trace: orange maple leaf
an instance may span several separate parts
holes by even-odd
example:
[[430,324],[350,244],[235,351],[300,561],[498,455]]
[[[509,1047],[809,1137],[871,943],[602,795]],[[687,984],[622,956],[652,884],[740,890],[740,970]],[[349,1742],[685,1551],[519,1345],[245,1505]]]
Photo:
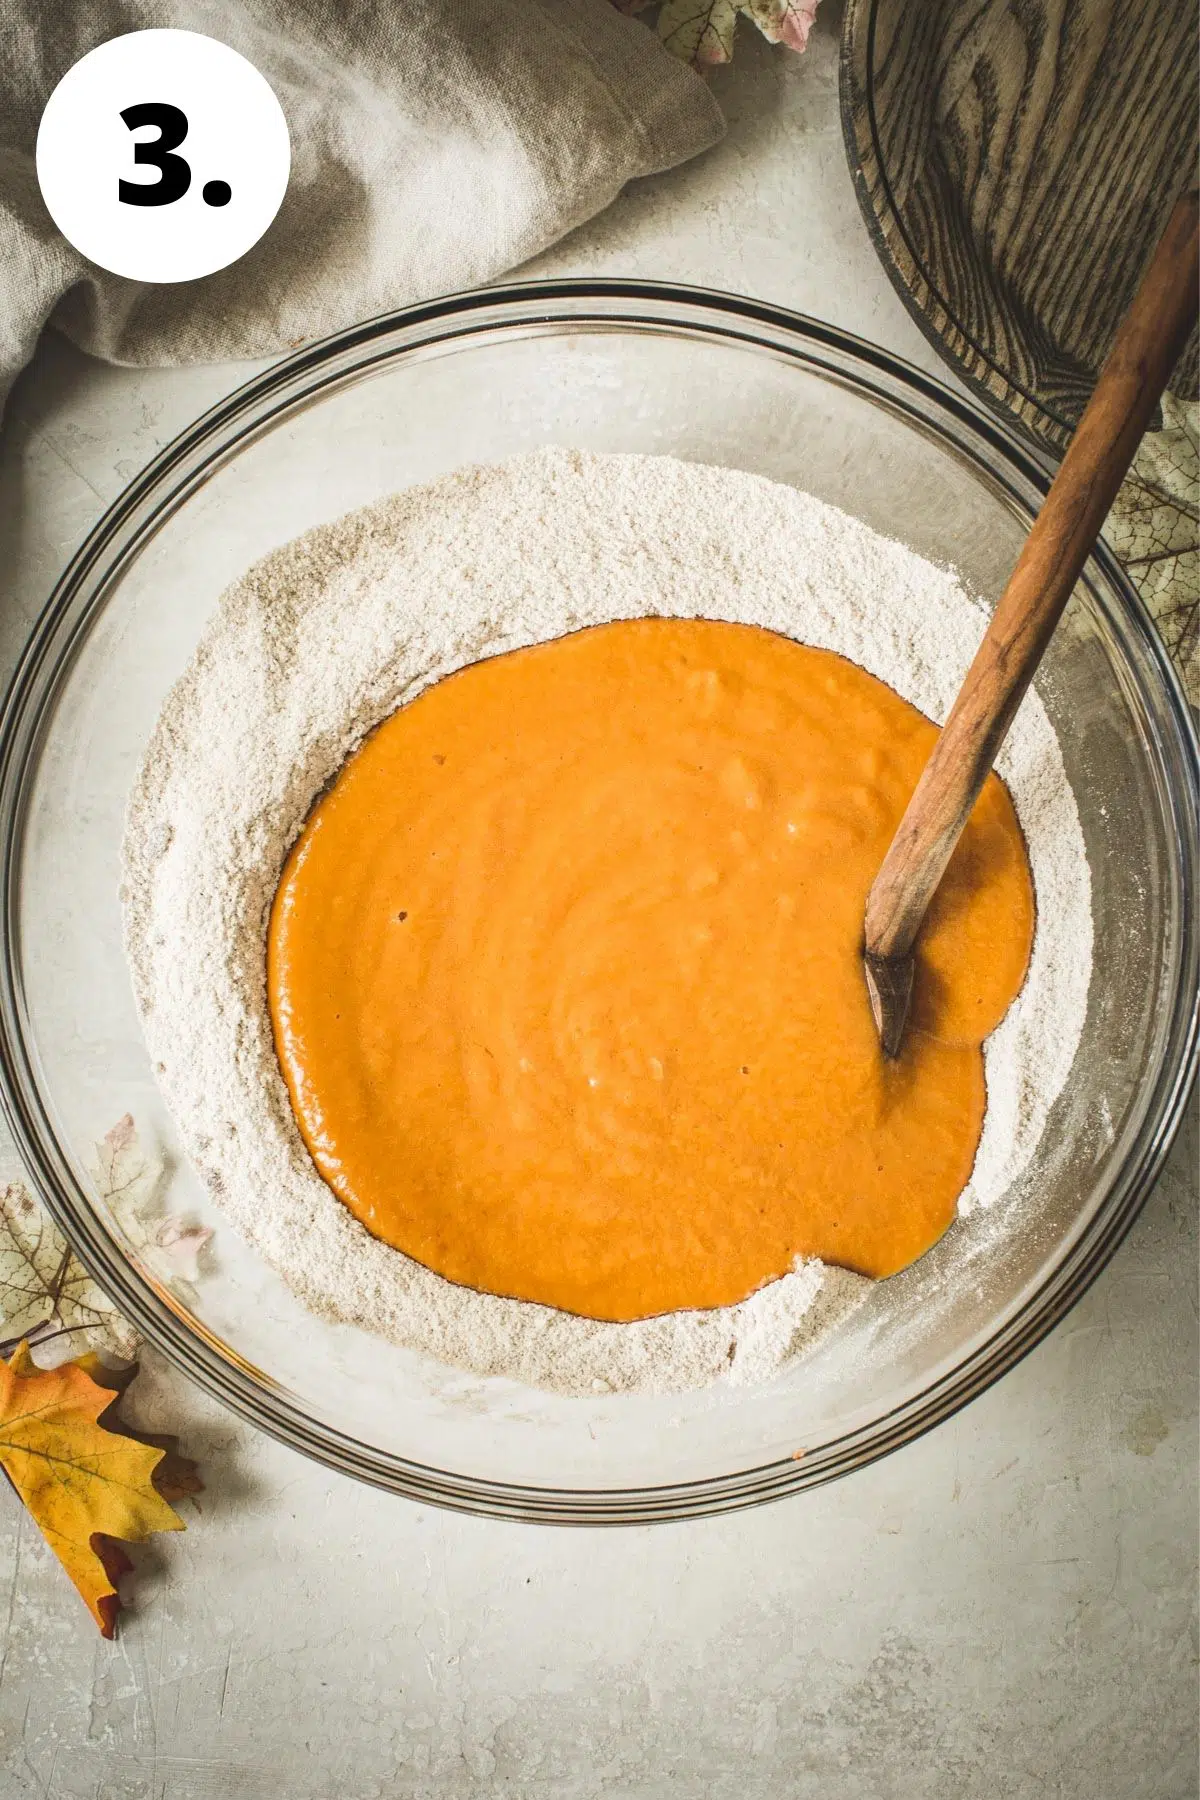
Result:
[[134,1433],[111,1416],[118,1397],[136,1372],[135,1367],[117,1375],[89,1356],[46,1371],[35,1366],[24,1341],[7,1363],[0,1361],[0,1464],[89,1607],[104,1637],[113,1638],[120,1604],[115,1582],[133,1566],[120,1545],[144,1539],[152,1532],[186,1528],[168,1500],[200,1489],[193,1464],[175,1454],[169,1440]]

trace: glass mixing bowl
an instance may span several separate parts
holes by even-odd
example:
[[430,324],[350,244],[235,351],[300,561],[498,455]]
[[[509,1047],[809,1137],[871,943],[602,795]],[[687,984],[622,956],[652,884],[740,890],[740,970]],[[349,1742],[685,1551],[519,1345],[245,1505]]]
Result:
[[[1037,680],[1073,783],[1092,867],[1096,957],[1084,1038],[1031,1169],[996,1209],[958,1222],[922,1262],[888,1282],[810,1358],[770,1385],[659,1397],[567,1399],[464,1374],[309,1314],[206,1201],[158,1096],[135,1010],[121,943],[117,866],[126,792],[167,690],[184,667],[221,590],[254,559],[313,525],[466,462],[493,461],[549,443],[704,460],[799,485],[960,573],[983,600],[995,603],[1047,484],[1047,468],[989,417],[901,362],[822,324],[732,297],[640,283],[566,281],[473,293],[370,322],[304,350],[250,382],[180,436],[125,490],[73,559],[33,633],[0,719],[0,835],[5,931],[0,957],[0,1050],[5,1110],[34,1184],[85,1263],[142,1333],[193,1378],[263,1429],[347,1472],[427,1502],[524,1519],[589,1523],[664,1519],[733,1509],[841,1476],[913,1438],[979,1393],[1052,1328],[1111,1256],[1158,1172],[1179,1116],[1195,1054],[1197,740],[1174,673],[1138,599],[1103,546],[1091,560]],[[166,1163],[167,1203],[215,1226],[213,1266],[190,1293],[159,1282],[97,1195],[94,1144],[127,1111]]]

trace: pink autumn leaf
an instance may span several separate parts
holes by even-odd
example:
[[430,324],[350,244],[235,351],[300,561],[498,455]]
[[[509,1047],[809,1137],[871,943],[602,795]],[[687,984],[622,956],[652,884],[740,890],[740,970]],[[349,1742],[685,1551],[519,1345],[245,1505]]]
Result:
[[114,1161],[136,1143],[136,1131],[132,1115],[127,1113],[106,1133],[103,1142],[103,1147],[110,1161]]
[[154,1243],[174,1276],[190,1283],[199,1278],[198,1257],[213,1235],[211,1228],[186,1224],[175,1215],[169,1215],[160,1224],[155,1234]]
[[[797,52],[805,50],[819,0],[662,0],[657,17],[657,34],[664,45],[673,55],[697,68],[713,67],[731,61],[739,13],[750,18],[767,40]],[[641,11],[654,0],[612,0],[612,4],[626,14]]]
[[198,1257],[213,1235],[211,1229],[187,1223],[179,1215],[163,1213],[161,1193],[164,1171],[159,1161],[142,1147],[131,1115],[124,1115],[97,1146],[98,1187],[133,1253],[160,1279],[170,1284],[175,1281],[194,1282],[199,1274]]
[[769,42],[782,44],[797,52],[805,51],[817,10],[818,0],[743,0],[742,10],[750,17]]
[[97,1148],[97,1174],[102,1195],[114,1210],[139,1210],[145,1205],[157,1183],[159,1170],[147,1160],[141,1148],[132,1116],[127,1113],[107,1132]]

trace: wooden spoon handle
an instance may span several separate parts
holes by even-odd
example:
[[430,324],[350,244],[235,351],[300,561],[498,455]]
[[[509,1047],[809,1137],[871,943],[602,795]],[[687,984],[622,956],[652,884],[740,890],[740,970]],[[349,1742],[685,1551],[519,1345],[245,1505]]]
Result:
[[1094,390],[870,892],[866,910],[865,953],[881,962],[908,954],[973,805],[1090,552],[1198,313],[1198,194],[1194,189],[1179,200],[1114,342]]

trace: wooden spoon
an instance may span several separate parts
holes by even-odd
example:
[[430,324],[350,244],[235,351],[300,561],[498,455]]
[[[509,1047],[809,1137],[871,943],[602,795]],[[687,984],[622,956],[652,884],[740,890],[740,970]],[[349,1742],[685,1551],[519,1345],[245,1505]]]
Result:
[[1197,316],[1200,195],[1193,189],[1179,200],[1117,335],[1093,392],[868,896],[863,957],[872,1009],[885,1056],[896,1057],[902,1041],[913,983],[913,946],[930,903],[989,770],[1069,598]]

